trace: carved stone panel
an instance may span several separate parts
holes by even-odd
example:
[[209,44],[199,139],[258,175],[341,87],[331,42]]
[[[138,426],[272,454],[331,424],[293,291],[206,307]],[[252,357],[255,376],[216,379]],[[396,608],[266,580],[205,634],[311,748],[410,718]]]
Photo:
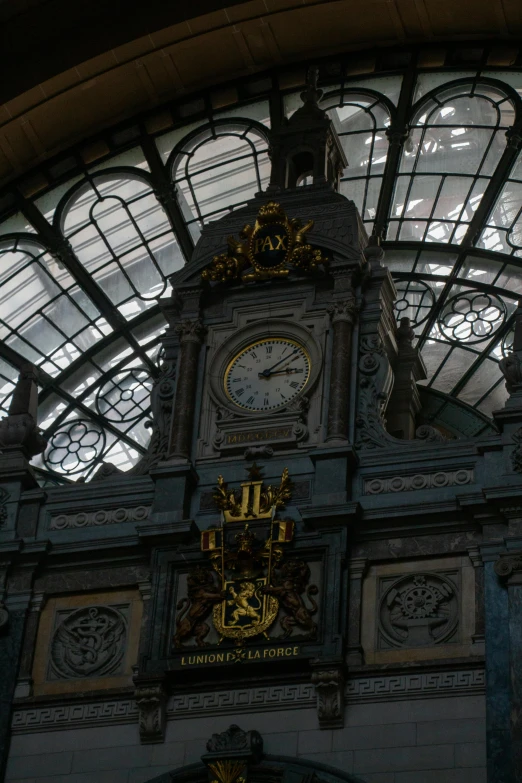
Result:
[[116,606],[89,606],[70,611],[66,610],[57,611],[55,615],[55,627],[50,648],[48,675],[48,680],[77,679],[83,677],[101,676],[121,673],[127,640],[128,630],[129,603]]
[[370,566],[363,584],[363,602],[361,637],[366,663],[390,663],[438,658],[455,658],[473,655],[472,637],[475,632],[475,587],[474,570],[466,554],[429,560],[398,562]]
[[128,590],[112,593],[105,593],[62,596],[49,599],[41,615],[37,638],[35,658],[33,667],[34,695],[53,694],[81,691],[87,687],[91,690],[126,686],[131,684],[132,666],[136,663],[142,610],[142,601],[138,590]]
[[401,577],[389,584],[389,580],[381,580],[382,595],[380,600],[378,622],[379,631],[378,644],[380,649],[388,649],[392,647],[417,647],[430,646],[452,639],[458,624],[458,586],[452,579],[453,574],[447,576],[441,573],[419,572]]

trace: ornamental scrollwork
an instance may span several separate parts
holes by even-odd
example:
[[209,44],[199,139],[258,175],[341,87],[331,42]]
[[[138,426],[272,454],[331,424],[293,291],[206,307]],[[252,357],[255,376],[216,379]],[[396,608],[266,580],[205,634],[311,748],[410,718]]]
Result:
[[308,242],[306,235],[313,227],[314,221],[310,220],[303,225],[297,218],[288,218],[284,209],[279,203],[270,201],[260,208],[254,226],[246,225],[241,230],[238,241],[232,236],[228,237],[228,253],[217,254],[201,276],[204,282],[228,283],[240,280],[245,283],[266,280],[272,278],[287,278],[291,269],[307,273],[314,273],[328,265],[328,259],[324,257],[320,249],[312,247]]
[[443,574],[426,572],[403,576],[388,587],[382,596],[379,609],[379,629],[381,636],[380,649],[392,647],[411,647],[432,646],[448,640],[454,633],[458,623],[458,597],[456,585]]
[[50,651],[50,665],[53,676],[59,679],[71,679],[106,676],[117,672],[124,658],[127,630],[127,620],[121,612],[109,606],[89,606],[73,611],[60,622],[53,635]]
[[501,555],[494,565],[494,569],[497,575],[502,579],[507,579],[511,577],[516,573],[522,573],[522,552],[515,552]]
[[146,454],[133,469],[132,473],[142,475],[147,473],[154,467],[167,455],[169,442],[172,413],[176,382],[176,360],[166,360],[161,364],[159,376],[152,388],[151,395],[151,419],[145,423],[152,428],[151,439]]
[[6,490],[0,487],[0,530],[6,522],[8,517],[7,502],[10,495]]

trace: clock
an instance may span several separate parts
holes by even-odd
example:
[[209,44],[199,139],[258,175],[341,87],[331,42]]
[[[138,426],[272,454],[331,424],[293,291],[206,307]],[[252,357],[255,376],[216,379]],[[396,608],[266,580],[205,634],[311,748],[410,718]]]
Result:
[[241,408],[251,411],[270,411],[283,407],[303,391],[310,379],[311,365],[310,355],[304,347],[296,341],[282,337],[272,337],[255,341],[239,352],[228,364],[224,380],[225,393],[230,400]]

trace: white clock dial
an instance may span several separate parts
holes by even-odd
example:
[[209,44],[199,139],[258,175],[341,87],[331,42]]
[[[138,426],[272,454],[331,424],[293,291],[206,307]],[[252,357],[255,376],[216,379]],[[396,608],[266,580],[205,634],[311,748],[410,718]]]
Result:
[[297,342],[284,338],[268,338],[253,343],[242,351],[230,362],[225,375],[225,390],[229,398],[240,407],[254,411],[270,411],[285,405],[302,391],[308,382],[310,374],[310,358],[306,350]]

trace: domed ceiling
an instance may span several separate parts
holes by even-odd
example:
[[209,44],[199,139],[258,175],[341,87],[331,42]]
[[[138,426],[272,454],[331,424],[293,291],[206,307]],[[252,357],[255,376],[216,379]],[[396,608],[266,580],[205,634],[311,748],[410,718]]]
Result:
[[[186,263],[204,224],[245,203],[268,182],[267,130],[285,114],[289,116],[299,104],[299,79],[253,76],[228,88],[228,98],[217,103],[208,94],[171,103],[154,113],[121,124],[43,164],[4,190],[0,202],[5,214],[0,226],[0,399],[6,412],[20,366],[29,359],[40,371],[40,421],[50,445],[34,462],[43,481],[89,480],[102,460],[126,471],[137,465],[149,442],[149,393],[159,368],[158,337],[164,325],[157,300],[169,293],[168,277]],[[522,68],[480,64],[439,67],[423,65],[413,56],[391,72],[355,76],[342,58],[320,64],[323,101],[341,138],[349,164],[342,181],[342,193],[356,202],[368,230],[385,238],[386,260],[398,287],[397,317],[410,316],[428,372],[427,385],[444,406],[453,399],[475,411],[475,434],[490,429],[489,416],[504,403],[506,394],[498,363],[512,342],[514,311],[522,291],[522,102]]]

